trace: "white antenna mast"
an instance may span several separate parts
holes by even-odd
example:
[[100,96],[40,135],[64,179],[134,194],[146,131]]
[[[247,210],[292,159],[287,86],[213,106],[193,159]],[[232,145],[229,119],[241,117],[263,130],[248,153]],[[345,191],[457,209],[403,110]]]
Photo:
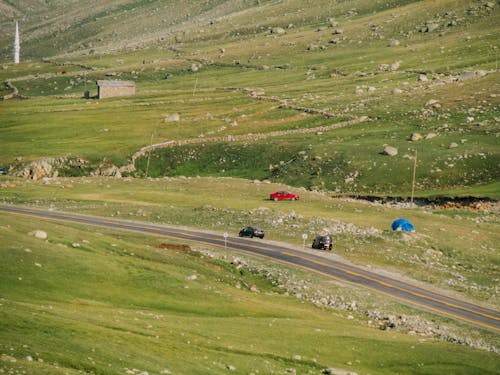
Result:
[[20,60],[20,45],[19,30],[18,23],[16,20],[16,27],[14,43],[14,62],[15,64],[19,64]]

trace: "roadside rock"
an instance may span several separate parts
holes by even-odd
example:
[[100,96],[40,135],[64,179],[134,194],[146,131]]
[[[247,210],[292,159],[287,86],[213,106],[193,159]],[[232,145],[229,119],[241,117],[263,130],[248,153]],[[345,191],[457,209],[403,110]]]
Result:
[[28,233],[31,235],[35,237],[35,238],[42,239],[47,239],[48,237],[47,233],[45,231],[41,230],[35,230],[35,231]]

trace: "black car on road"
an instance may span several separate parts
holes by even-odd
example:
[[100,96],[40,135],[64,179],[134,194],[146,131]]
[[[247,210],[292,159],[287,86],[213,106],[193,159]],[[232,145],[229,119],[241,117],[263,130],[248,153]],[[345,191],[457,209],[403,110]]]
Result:
[[248,226],[242,229],[241,229],[239,233],[239,237],[251,237],[249,238],[255,237],[264,238],[265,233],[261,228],[253,226]]
[[317,235],[312,244],[312,248],[326,250],[332,250],[332,240],[331,236],[327,235]]

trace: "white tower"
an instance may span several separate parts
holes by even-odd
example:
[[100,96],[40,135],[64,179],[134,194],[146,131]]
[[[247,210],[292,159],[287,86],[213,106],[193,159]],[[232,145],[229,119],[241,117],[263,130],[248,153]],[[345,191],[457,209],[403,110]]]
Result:
[[16,26],[14,44],[14,62],[15,64],[19,64],[20,60],[20,45],[19,30],[18,23],[16,20]]

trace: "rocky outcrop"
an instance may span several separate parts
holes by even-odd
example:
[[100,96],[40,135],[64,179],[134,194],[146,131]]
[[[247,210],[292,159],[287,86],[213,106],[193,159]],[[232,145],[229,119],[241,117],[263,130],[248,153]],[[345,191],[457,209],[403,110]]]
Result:
[[58,177],[61,171],[70,168],[82,168],[88,166],[88,161],[80,158],[73,158],[61,157],[59,158],[48,158],[31,162],[27,164],[21,164],[12,166],[11,174],[18,177],[35,180],[39,180],[45,177]]

